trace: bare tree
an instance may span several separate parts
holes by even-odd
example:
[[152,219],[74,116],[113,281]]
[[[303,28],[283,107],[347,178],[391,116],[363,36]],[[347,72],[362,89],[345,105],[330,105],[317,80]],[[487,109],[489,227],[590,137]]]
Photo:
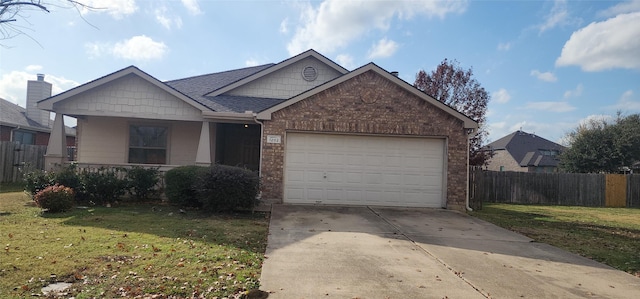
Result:
[[488,152],[482,151],[481,148],[488,134],[485,126],[487,106],[491,96],[488,93],[474,77],[471,67],[467,70],[461,68],[456,60],[451,61],[445,58],[431,74],[420,69],[413,86],[430,95],[439,101],[454,108],[479,123],[480,127],[476,135],[471,138],[470,143],[470,165],[475,165],[480,166],[485,164],[490,157]]
[[37,12],[48,13],[50,12],[49,7],[53,6],[58,7],[70,8],[78,10],[79,13],[81,9],[96,9],[80,2],[72,0],[54,0],[50,1],[36,0],[0,0],[0,40],[4,40],[12,38],[18,35],[25,34],[23,22],[28,23],[29,12]]

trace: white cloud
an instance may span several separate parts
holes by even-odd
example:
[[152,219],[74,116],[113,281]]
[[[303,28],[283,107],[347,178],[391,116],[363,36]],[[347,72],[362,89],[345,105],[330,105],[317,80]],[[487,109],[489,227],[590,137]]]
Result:
[[29,65],[24,69],[29,72],[33,72],[38,71],[43,69],[44,68],[40,65]]
[[347,54],[338,54],[335,60],[338,64],[347,69],[353,69],[355,66],[354,62],[353,57]]
[[144,35],[139,36],[135,36],[127,40],[115,44],[112,49],[112,53],[114,56],[130,60],[141,61],[153,60],[162,58],[168,50],[168,47],[162,42],[157,42]]
[[[80,8],[81,14],[94,13],[100,13],[104,12],[107,13],[116,19],[121,19],[125,16],[130,15],[136,12],[138,8],[134,0],[85,0],[79,1],[87,6]],[[88,7],[94,8],[92,9],[86,7]]]
[[575,89],[566,91],[564,94],[564,97],[565,99],[573,97],[578,97],[582,95],[584,89],[582,84],[581,83],[577,85]]
[[541,101],[543,102],[530,102],[523,108],[529,110],[537,110],[553,112],[567,112],[572,111],[576,109],[576,107],[570,105],[569,103],[565,102]]
[[395,41],[387,39],[388,38],[383,38],[376,43],[369,51],[368,56],[369,59],[384,58],[392,56],[397,50],[399,46]]
[[598,13],[599,16],[608,17],[612,17],[621,14],[636,12],[640,11],[640,0],[631,0],[633,1],[623,2],[618,4],[614,6],[602,11]]
[[640,97],[634,97],[634,94],[632,90],[626,90],[620,97],[617,103],[609,108],[614,109],[617,111],[628,112],[640,112]]
[[261,64],[255,59],[252,58],[245,61],[245,66],[250,67],[257,66]]
[[511,47],[511,43],[509,42],[505,42],[507,43],[499,43],[497,47],[498,50],[503,51],[509,51]]
[[354,40],[359,38],[363,35],[374,30],[386,32],[395,18],[404,19],[409,19],[416,15],[444,18],[448,14],[464,12],[468,4],[467,1],[389,1],[372,1],[368,2],[358,1],[325,0],[316,7],[312,6],[312,1],[302,6],[299,24],[292,39],[287,46],[289,54],[294,55],[311,48],[324,53],[331,53],[346,46]]
[[567,9],[566,0],[556,0],[550,12],[546,15],[543,23],[538,26],[539,33],[543,33],[543,32],[554,28],[559,25],[561,25],[567,22],[569,17],[569,14]]
[[186,9],[193,15],[197,15],[202,14],[202,12],[197,1],[198,0],[181,0]]
[[[24,71],[13,71],[3,74],[0,78],[0,98],[4,99],[19,105],[25,108],[26,102],[26,89],[28,80],[37,80],[36,73],[33,73],[33,66],[27,66]],[[46,81],[52,84],[52,96],[79,85],[79,83],[65,78],[52,75],[45,75],[45,81]],[[37,71],[41,71],[42,67],[36,69]]]
[[161,24],[164,27],[169,30],[174,26],[178,29],[182,27],[182,20],[179,16],[174,18],[167,16],[167,12],[168,10],[166,6],[161,6],[154,11],[155,17],[157,22]]
[[502,88],[497,91],[493,93],[491,98],[496,102],[501,104],[509,102],[509,101],[511,98],[511,96],[506,89]]
[[279,31],[280,33],[287,34],[288,32],[289,21],[286,17],[280,24]]
[[536,77],[540,80],[547,82],[553,82],[557,81],[557,77],[551,72],[541,72],[538,70],[532,70],[529,74]]
[[604,21],[592,23],[572,34],[569,40],[565,43],[560,56],[556,61],[556,66],[565,66],[574,65],[579,66],[585,71],[598,71],[616,68],[636,69],[640,69],[640,25],[640,12],[634,13],[622,14]]

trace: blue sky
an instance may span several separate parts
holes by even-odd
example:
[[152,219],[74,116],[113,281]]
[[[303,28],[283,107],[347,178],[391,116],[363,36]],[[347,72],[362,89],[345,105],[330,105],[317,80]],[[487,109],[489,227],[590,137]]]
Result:
[[28,10],[12,25],[17,35],[0,41],[0,97],[24,106],[27,80],[34,80],[37,73],[43,73],[58,93],[133,64],[162,81],[280,61],[311,48],[351,70],[372,61],[390,71],[398,71],[402,79],[412,83],[418,70],[432,71],[444,58],[457,60],[463,68],[473,68],[475,77],[491,95],[487,125],[490,142],[521,128],[556,142],[584,120],[612,117],[619,111],[626,114],[640,113],[640,1],[364,1],[342,0],[309,1],[275,0],[232,1],[194,0],[86,0],[82,2],[101,9],[77,10],[60,1],[50,0],[50,13]]

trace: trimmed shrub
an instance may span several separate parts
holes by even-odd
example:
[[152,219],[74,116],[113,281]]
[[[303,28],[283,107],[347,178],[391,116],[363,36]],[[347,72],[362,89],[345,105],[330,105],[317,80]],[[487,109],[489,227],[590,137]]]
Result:
[[48,211],[52,213],[67,211],[73,207],[75,195],[72,189],[68,187],[61,185],[55,184],[55,185],[46,187],[46,188],[40,191],[34,196],[34,200],[37,206]]
[[174,168],[166,172],[165,177],[165,194],[171,203],[179,206],[188,207],[201,207],[202,205],[198,200],[196,189],[199,181],[201,180],[203,176],[207,171],[209,167],[190,165],[192,166],[182,166]]
[[50,172],[46,172],[41,170],[34,170],[24,174],[23,178],[25,186],[25,191],[27,191],[32,197],[39,192],[47,187],[55,184],[55,174]]
[[81,175],[83,186],[89,200],[90,200],[97,204],[102,204],[115,201],[121,196],[125,194],[127,186],[127,181],[118,178],[117,173],[117,169],[109,169],[102,167],[96,172],[86,172]]
[[221,165],[214,165],[203,174],[202,179],[198,181],[197,188],[198,199],[202,205],[203,209],[210,211],[230,211],[238,208],[249,209],[253,208],[258,204],[259,178],[257,174],[249,170],[236,167]]
[[82,188],[82,184],[81,179],[76,170],[76,164],[70,164],[66,166],[59,168],[54,171],[55,177],[55,183],[61,185],[68,187],[74,190],[74,192],[78,192]]
[[127,178],[129,191],[131,195],[135,198],[139,200],[145,200],[158,195],[158,191],[156,187],[160,179],[160,176],[158,168],[144,168],[139,166],[135,166],[132,168],[127,170]]

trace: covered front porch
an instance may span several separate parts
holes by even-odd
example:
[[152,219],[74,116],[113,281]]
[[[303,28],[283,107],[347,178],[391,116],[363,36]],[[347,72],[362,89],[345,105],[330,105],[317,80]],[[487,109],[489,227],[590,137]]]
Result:
[[[163,170],[185,165],[206,165],[219,164],[241,167],[259,172],[260,162],[261,125],[252,121],[208,119],[201,121],[156,120],[133,118],[90,116],[74,116],[78,118],[77,129],[77,160],[73,163],[87,167],[115,166],[120,167],[140,166],[157,167]],[[64,139],[64,119],[62,114],[57,114],[45,158],[46,169],[51,169],[67,163],[66,146]]]

